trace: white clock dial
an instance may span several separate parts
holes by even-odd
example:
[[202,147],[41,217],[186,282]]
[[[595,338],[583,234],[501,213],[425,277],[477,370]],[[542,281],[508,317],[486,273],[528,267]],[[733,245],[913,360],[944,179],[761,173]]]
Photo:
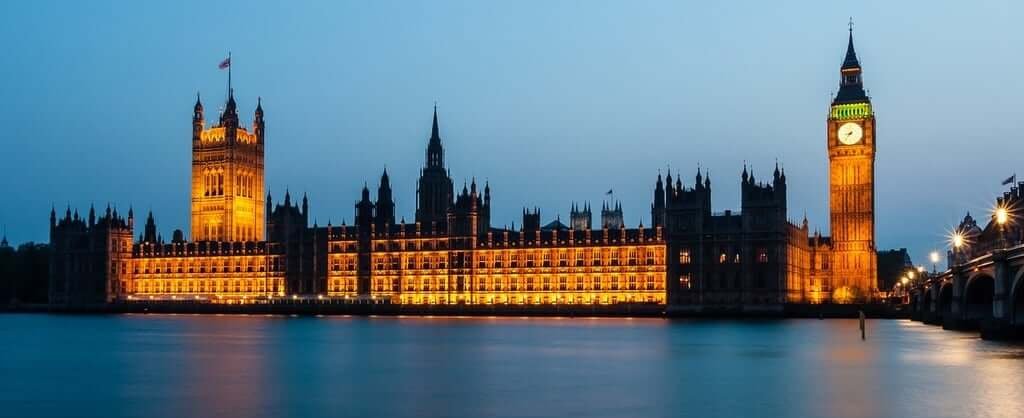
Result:
[[840,126],[837,133],[840,142],[845,145],[853,145],[859,143],[863,134],[863,130],[859,124],[853,122],[849,122]]

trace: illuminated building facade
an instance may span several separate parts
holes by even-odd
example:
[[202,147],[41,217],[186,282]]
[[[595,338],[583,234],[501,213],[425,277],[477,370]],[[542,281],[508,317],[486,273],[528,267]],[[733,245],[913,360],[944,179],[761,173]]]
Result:
[[264,138],[265,126],[261,104],[257,104],[251,133],[240,125],[233,90],[229,90],[227,102],[216,126],[205,128],[204,108],[198,97],[194,107],[192,145],[191,219],[192,239],[196,241],[254,241],[264,239]]
[[875,244],[875,231],[874,196],[876,133],[875,117],[870,100],[863,87],[862,70],[854,48],[851,28],[847,51],[841,70],[840,88],[832,103],[827,122],[829,168],[830,238],[815,240],[814,257],[823,267],[819,274],[828,285],[820,291],[831,293],[831,300],[849,302],[871,299],[877,291],[877,256]]
[[620,202],[602,202],[599,228],[592,228],[591,204],[572,204],[568,226],[557,219],[542,225],[540,209],[524,210],[520,229],[491,227],[491,185],[468,181],[457,194],[445,162],[436,106],[417,189],[414,221],[397,220],[390,176],[385,169],[372,200],[369,187],[363,187],[352,225],[310,225],[308,197],[294,203],[288,191],[276,206],[264,186],[265,125],[262,104],[257,104],[251,132],[241,127],[232,91],[217,125],[207,129],[200,101],[194,107],[191,238],[178,229],[167,244],[159,234],[151,213],[141,235],[133,241],[133,215],[124,220],[110,212],[99,221],[80,219],[68,212],[61,222],[51,213],[51,241],[55,247],[52,300],[59,303],[184,299],[228,303],[259,303],[281,298],[342,300],[404,304],[549,304],[582,305],[633,303],[661,304],[676,310],[779,310],[785,303],[814,303],[873,295],[875,279],[873,217],[874,118],[863,88],[851,37],[840,91],[833,104],[828,130],[831,177],[832,237],[810,234],[806,218],[799,225],[788,220],[786,173],[777,165],[767,181],[758,181],[745,164],[740,175],[741,210],[713,213],[711,177],[698,169],[691,186],[677,173],[657,174],[649,226],[626,227]]

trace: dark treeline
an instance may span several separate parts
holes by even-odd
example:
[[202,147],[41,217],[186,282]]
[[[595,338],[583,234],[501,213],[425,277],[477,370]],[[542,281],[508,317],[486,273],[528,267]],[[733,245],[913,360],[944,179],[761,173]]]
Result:
[[22,303],[46,303],[48,296],[48,277],[50,249],[48,245],[29,242],[15,248],[7,246],[0,247],[0,306],[11,305]]

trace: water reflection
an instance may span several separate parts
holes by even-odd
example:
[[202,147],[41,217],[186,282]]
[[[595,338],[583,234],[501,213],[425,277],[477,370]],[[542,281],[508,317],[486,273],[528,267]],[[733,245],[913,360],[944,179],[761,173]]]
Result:
[[869,321],[867,341],[861,341],[856,321],[674,321],[655,319],[407,318],[215,316],[44,316],[0,315],[0,375],[11,378],[0,381],[0,416],[208,417],[367,416],[600,416],[695,417],[738,416],[779,417],[891,417],[1024,416],[1024,349],[1018,346],[985,342],[974,337],[905,321]]

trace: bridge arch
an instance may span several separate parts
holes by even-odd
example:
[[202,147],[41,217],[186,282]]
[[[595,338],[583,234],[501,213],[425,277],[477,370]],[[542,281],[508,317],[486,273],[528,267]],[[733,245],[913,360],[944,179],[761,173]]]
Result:
[[934,301],[933,292],[930,286],[924,291],[923,297],[923,303],[922,305],[924,309],[924,313],[929,314],[933,313],[933,308],[935,305]]
[[963,294],[964,318],[969,321],[979,321],[991,318],[993,314],[993,303],[995,287],[995,281],[993,277],[987,273],[979,273],[972,276],[967,280]]
[[941,285],[938,295],[937,312],[936,310],[937,315],[943,318],[950,318],[952,314],[953,288],[953,284],[947,281]]
[[1010,317],[1012,325],[1020,326],[1024,326],[1024,278],[1019,273],[1011,286],[1010,301],[1010,305],[1011,313]]

